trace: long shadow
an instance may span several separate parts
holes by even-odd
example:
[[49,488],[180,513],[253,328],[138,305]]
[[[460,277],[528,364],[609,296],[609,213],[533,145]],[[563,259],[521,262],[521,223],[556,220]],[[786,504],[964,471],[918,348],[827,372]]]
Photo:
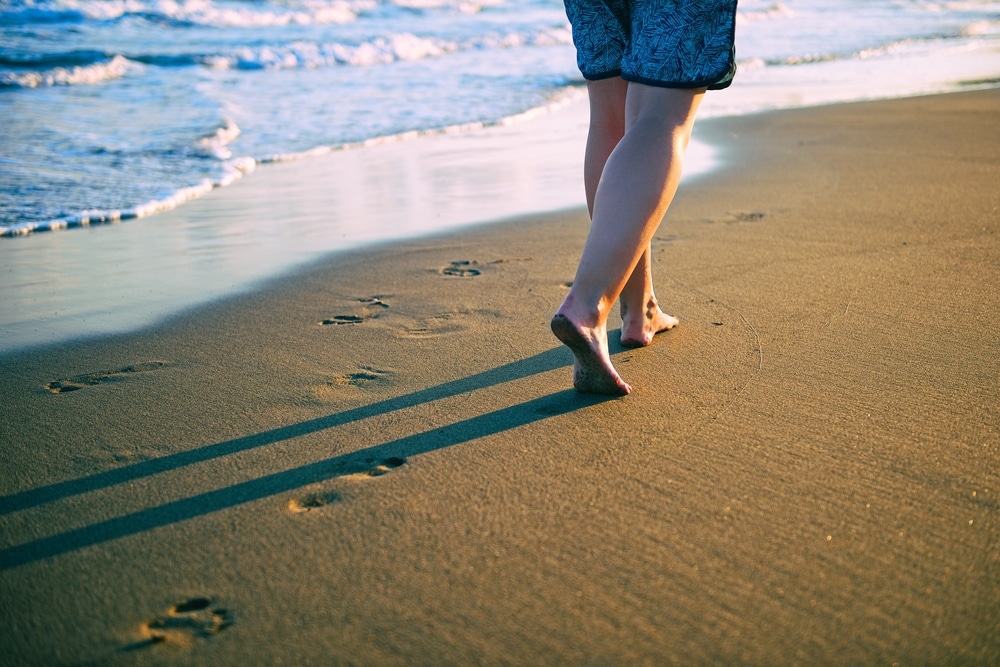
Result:
[[[402,459],[445,448],[513,429],[560,414],[565,414],[608,399],[580,394],[573,390],[565,390],[502,409],[354,452],[334,457],[136,512],[5,549],[0,552],[0,571],[9,569],[90,546],[172,524],[338,477],[370,470],[373,462],[394,457]],[[294,431],[295,436],[302,434],[290,427],[267,433]]]
[[378,415],[412,407],[469,391],[519,379],[570,365],[572,358],[566,349],[560,346],[539,354],[470,376],[414,392],[334,414],[122,467],[81,478],[56,483],[0,497],[0,516],[72,496],[86,493],[183,467],[286,440]]

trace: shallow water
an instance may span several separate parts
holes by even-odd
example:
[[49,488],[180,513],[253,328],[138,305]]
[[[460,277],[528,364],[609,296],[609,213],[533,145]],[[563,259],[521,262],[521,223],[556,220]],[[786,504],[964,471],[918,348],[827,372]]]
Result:
[[[0,234],[14,234],[114,219],[141,217],[172,207],[236,179],[260,164],[386,136],[492,124],[553,102],[581,82],[562,4],[557,0],[183,0],[12,0],[0,3],[0,187]],[[887,0],[742,0],[738,17],[737,44],[741,84],[752,79],[782,80],[788,90],[828,80],[815,66],[823,63],[837,82],[864,96],[865,77],[851,74],[855,65],[925,51],[995,47],[1000,37],[1000,3],[981,0],[942,2]],[[724,113],[740,113],[797,102],[728,96]],[[926,73],[910,70],[880,86],[885,97],[922,82]]]

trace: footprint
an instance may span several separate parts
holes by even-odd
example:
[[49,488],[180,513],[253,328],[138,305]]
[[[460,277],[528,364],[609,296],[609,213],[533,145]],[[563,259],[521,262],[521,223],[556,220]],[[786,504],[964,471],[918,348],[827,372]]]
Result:
[[350,325],[363,323],[368,320],[376,319],[390,306],[379,296],[369,296],[355,299],[361,305],[360,309],[355,311],[356,314],[339,314],[323,320],[319,323],[324,326],[333,325]]
[[478,262],[464,260],[460,261],[453,261],[450,266],[439,270],[444,275],[463,277],[473,277],[481,274],[481,270],[471,267],[478,264]]
[[367,307],[378,307],[384,309],[388,309],[389,305],[385,302],[378,296],[372,296],[370,297],[359,298],[358,301],[363,305]]
[[372,383],[383,384],[389,383],[394,375],[392,371],[384,370],[372,367],[363,367],[353,373],[334,376],[331,380],[326,383],[330,386],[352,386],[361,387]]
[[388,473],[395,469],[400,467],[406,464],[406,459],[399,457],[390,457],[381,461],[377,465],[361,474],[370,477],[377,477]]
[[233,623],[232,614],[226,609],[214,606],[210,597],[194,597],[173,606],[164,614],[157,617],[145,624],[144,629],[150,644],[170,643],[188,647],[200,639],[206,639],[230,627]]
[[367,480],[371,478],[382,476],[406,464],[407,460],[401,457],[389,457],[385,459],[379,460],[369,458],[346,462],[341,470],[339,474],[345,478],[361,481]]
[[373,318],[351,315],[337,315],[323,320],[319,323],[324,326],[331,325],[360,324],[367,319],[371,319]]
[[752,211],[748,212],[736,212],[732,214],[736,222],[757,222],[765,217],[765,213],[761,211]]
[[114,370],[100,372],[75,376],[67,379],[53,381],[44,386],[50,393],[65,393],[100,384],[123,381],[128,374],[152,371],[167,365],[167,362],[157,361],[152,361],[127,366]]
[[459,332],[468,327],[461,321],[467,313],[441,313],[418,321],[412,325],[404,327],[401,334],[403,338],[424,339]]
[[371,391],[390,386],[394,381],[395,375],[394,371],[370,367],[363,367],[349,373],[343,373],[329,376],[322,382],[306,388],[308,400],[317,405],[327,405],[352,397],[356,399],[358,390]]
[[767,214],[762,211],[729,211],[712,218],[706,220],[711,223],[720,223],[731,224],[757,222],[763,219]]
[[482,271],[474,266],[494,265],[507,264],[517,262],[529,262],[535,259],[532,257],[517,257],[513,258],[501,258],[486,262],[481,262],[474,260],[468,260],[452,261],[450,266],[440,269],[439,272],[444,275],[463,277],[472,277],[481,275]]
[[340,500],[340,496],[333,492],[316,492],[314,493],[308,493],[289,501],[287,506],[289,511],[296,513],[303,513],[318,509],[327,505],[335,503]]

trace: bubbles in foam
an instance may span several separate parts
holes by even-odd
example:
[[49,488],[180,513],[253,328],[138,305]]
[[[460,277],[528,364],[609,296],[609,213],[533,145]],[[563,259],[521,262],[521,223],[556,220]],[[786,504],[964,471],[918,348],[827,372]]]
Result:
[[154,1],[134,0],[88,0],[90,1],[40,3],[44,8],[48,8],[48,15],[59,17],[70,11],[76,12],[83,18],[95,21],[110,21],[132,16],[139,16],[151,21],[183,23],[213,27],[278,27],[291,25],[336,24],[346,23],[355,20],[358,11],[375,7],[375,0],[363,0],[352,2],[341,0],[326,1],[314,0],[299,3],[248,5],[237,3],[214,2],[209,0]]
[[227,118],[224,125],[211,134],[201,138],[195,143],[196,150],[200,151],[202,154],[224,160],[228,159],[232,157],[232,151],[227,146],[232,142],[240,135],[240,128],[232,120]]
[[43,86],[94,84],[123,77],[132,72],[140,72],[143,68],[142,64],[128,59],[121,55],[117,55],[105,62],[68,68],[64,67],[56,67],[45,71],[7,72],[0,75],[0,86],[32,88]]
[[472,50],[514,49],[529,46],[567,46],[572,43],[570,30],[564,28],[551,28],[532,33],[510,32],[479,35],[463,40],[451,40],[418,36],[411,33],[397,33],[354,44],[340,42],[322,43],[299,41],[284,45],[273,45],[258,47],[242,47],[227,55],[213,54],[198,58],[201,63],[215,69],[311,69],[330,66],[344,66],[367,67],[402,62],[409,62]]
[[737,13],[736,24],[738,27],[754,22],[794,16],[795,12],[782,3],[777,3],[764,9],[748,10],[739,9]]

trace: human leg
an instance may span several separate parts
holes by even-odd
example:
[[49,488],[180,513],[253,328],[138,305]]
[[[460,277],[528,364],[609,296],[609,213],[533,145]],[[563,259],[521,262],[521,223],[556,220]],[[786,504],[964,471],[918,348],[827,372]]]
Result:
[[584,183],[589,214],[593,216],[595,196],[607,159],[624,135],[626,119],[625,113],[628,83],[619,77],[614,77],[593,81],[588,81],[587,85],[590,108],[590,118],[584,164]]
[[682,157],[704,89],[669,89],[630,83],[627,89],[625,109],[625,133],[608,157],[593,197],[592,224],[572,288],[553,319],[553,332],[575,352],[574,384],[580,391],[624,395],[631,390],[614,369],[608,352],[606,326],[611,307],[622,292],[649,246],[650,241],[672,198],[680,178]]
[[[662,311],[654,292],[652,277],[652,247],[648,245],[628,280],[619,297],[622,322],[620,342],[627,347],[640,347],[649,345],[656,334],[671,329],[680,322],[677,318]],[[682,133],[680,146],[674,148],[677,152],[675,156],[679,169],[690,140],[692,125],[690,123]]]
[[[625,109],[628,83],[619,77],[588,82],[590,106],[590,119],[584,167],[584,181],[589,213],[593,216],[594,200],[599,182],[608,158],[625,133]],[[653,290],[651,264],[651,250],[647,247],[620,295],[620,307],[622,319],[621,342],[628,347],[638,347],[648,345],[656,333],[670,329],[678,323],[677,319],[665,313],[660,309]]]

